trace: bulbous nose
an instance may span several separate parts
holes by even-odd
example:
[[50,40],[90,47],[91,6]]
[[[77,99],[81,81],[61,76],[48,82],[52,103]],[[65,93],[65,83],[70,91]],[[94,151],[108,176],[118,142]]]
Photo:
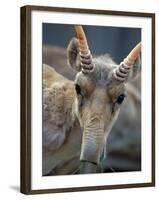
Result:
[[90,130],[86,129],[85,131],[84,129],[82,141],[81,160],[89,161],[95,163],[99,163],[101,153],[103,149],[104,141],[104,130]]
[[105,142],[104,127],[103,122],[98,118],[94,118],[94,120],[89,122],[84,128],[84,130],[82,140],[81,152],[80,159],[82,162],[81,173],[95,173],[100,160],[101,154],[102,154]]
[[95,173],[100,160],[101,155],[103,151],[105,144],[105,136],[104,132],[105,122],[104,116],[105,118],[105,105],[106,97],[105,90],[98,88],[97,87],[92,96],[92,98],[91,103],[89,107],[89,110],[87,110],[87,115],[85,118],[83,135],[82,139],[81,154],[80,159],[82,163],[81,172],[82,173]]

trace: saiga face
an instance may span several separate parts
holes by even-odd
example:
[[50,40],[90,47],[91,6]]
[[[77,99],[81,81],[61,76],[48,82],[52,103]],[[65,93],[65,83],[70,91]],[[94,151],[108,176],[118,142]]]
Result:
[[140,66],[139,57],[140,49],[141,49],[140,45],[136,47],[120,65],[116,65],[109,57],[103,56],[93,59],[89,49],[85,35],[81,26],[76,26],[76,30],[78,39],[74,38],[71,41],[68,47],[67,56],[68,54],[68,62],[70,66],[78,71],[76,78],[74,82],[76,92],[75,107],[75,112],[82,128],[83,128],[83,134],[81,150],[81,155],[80,159],[84,162],[84,167],[80,173],[96,172],[96,165],[99,163],[100,157],[103,153],[107,137],[118,115],[121,105],[123,102],[126,95],[125,92],[125,82],[136,75],[138,70]]

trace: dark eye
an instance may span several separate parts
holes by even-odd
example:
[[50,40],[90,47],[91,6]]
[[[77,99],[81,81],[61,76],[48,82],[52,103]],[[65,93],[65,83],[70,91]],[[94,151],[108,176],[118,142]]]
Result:
[[121,94],[120,97],[119,95],[116,102],[119,104],[121,104],[123,101],[125,97],[125,94]]
[[81,93],[81,89],[79,85],[77,84],[75,84],[75,88],[77,95],[80,95]]

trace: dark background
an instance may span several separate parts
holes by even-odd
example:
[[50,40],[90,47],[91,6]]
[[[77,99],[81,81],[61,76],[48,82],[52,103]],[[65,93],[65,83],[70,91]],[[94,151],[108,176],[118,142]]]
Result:
[[[86,26],[84,25],[83,27],[88,39],[89,46],[91,50],[92,54],[94,54],[98,55],[107,53],[111,55],[114,60],[118,63],[122,61],[122,60],[128,53],[137,43],[141,41],[141,29],[139,28],[132,28],[114,27],[92,26]],[[71,38],[75,36],[74,26],[72,25],[60,24],[55,24],[43,23],[43,45],[59,46],[60,47],[66,48]]]

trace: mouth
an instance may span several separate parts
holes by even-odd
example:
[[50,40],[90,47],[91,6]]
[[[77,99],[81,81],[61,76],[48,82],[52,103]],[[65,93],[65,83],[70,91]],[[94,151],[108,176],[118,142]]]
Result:
[[97,173],[97,171],[98,165],[95,163],[94,163],[87,161],[81,161],[80,170],[80,174],[86,174],[93,173]]

